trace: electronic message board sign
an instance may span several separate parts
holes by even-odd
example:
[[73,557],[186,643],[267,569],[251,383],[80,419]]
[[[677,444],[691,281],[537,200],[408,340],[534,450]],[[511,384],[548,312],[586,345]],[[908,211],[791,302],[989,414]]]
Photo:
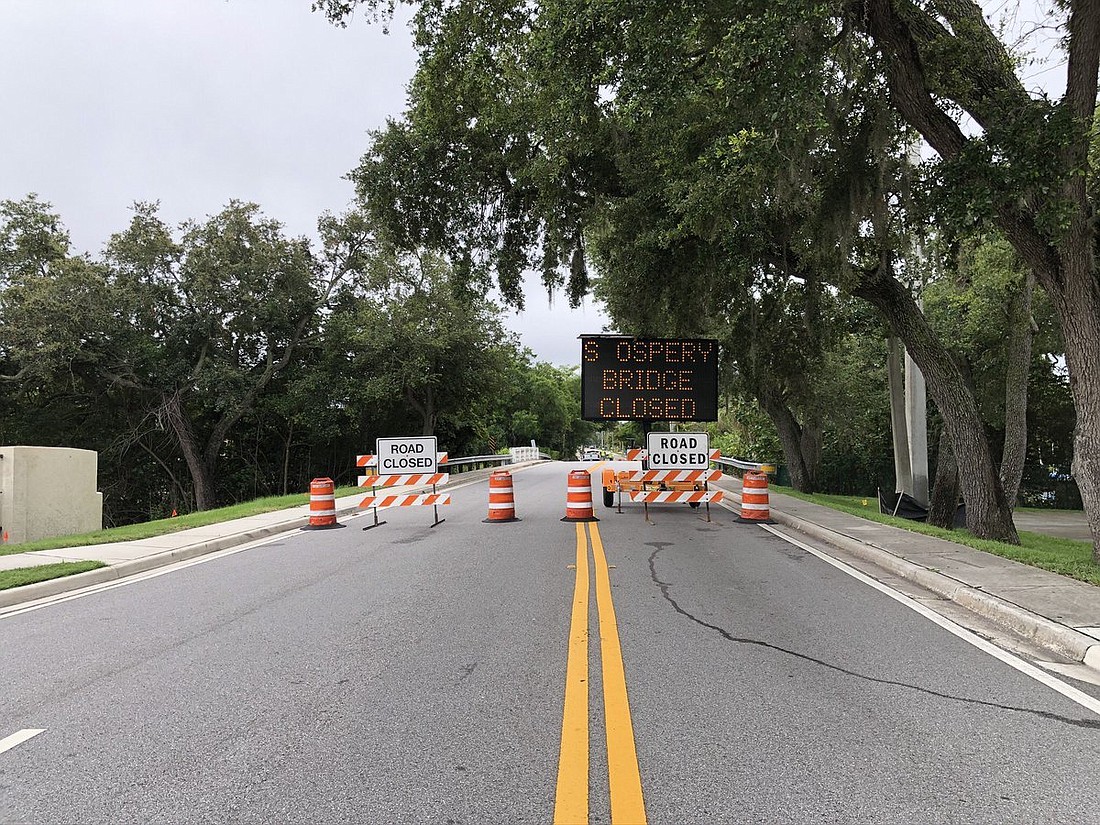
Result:
[[593,421],[717,421],[718,414],[718,341],[711,339],[645,339],[622,336],[581,336],[582,419]]

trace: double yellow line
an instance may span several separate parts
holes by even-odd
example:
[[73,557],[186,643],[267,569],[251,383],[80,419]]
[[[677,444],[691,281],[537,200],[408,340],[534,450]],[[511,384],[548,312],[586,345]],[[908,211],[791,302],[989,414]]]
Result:
[[[611,592],[607,561],[597,524],[588,523],[595,573],[596,600],[600,634],[603,691],[611,813],[611,821],[620,825],[643,825],[646,821],[640,776],[626,687],[625,673]],[[554,825],[575,825],[588,822],[589,786],[589,681],[588,677],[589,595],[590,582],[588,546],[584,524],[576,523],[576,576],[569,641],[563,721],[554,817]]]

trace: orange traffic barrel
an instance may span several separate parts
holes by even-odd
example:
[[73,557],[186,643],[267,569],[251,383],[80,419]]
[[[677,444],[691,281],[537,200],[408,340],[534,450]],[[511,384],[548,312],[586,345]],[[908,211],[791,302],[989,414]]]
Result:
[[592,478],[589,472],[585,470],[572,470],[568,474],[566,514],[562,521],[582,522],[593,521],[598,521],[593,512],[592,487]]
[[310,488],[310,507],[309,524],[305,529],[327,529],[343,527],[344,525],[337,523],[335,500],[335,488],[333,480],[329,478],[319,478],[311,481]]
[[483,522],[488,523],[502,523],[520,521],[515,515],[515,507],[512,480],[510,472],[506,470],[494,470],[489,477],[489,493],[488,516]]
[[742,500],[739,521],[757,523],[775,523],[770,520],[768,481],[766,474],[758,471],[750,471],[745,473],[742,482]]

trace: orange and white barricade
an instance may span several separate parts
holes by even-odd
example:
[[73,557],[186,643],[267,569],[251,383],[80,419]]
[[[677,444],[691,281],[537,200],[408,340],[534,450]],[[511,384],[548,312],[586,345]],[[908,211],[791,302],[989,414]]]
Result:
[[568,473],[567,490],[566,514],[562,521],[579,522],[587,522],[598,521],[593,512],[592,485],[592,475],[586,470],[573,470]]
[[738,521],[742,523],[774,523],[770,518],[768,483],[767,475],[763,472],[753,471],[747,471],[742,480],[741,511]]
[[358,506],[362,509],[396,507],[449,505],[452,501],[449,493],[433,494],[399,494],[372,496],[365,497]]
[[[364,497],[357,506],[361,509],[374,509],[374,523],[362,529],[368,530],[386,523],[378,518],[379,508],[401,507],[432,506],[434,515],[433,528],[446,520],[439,518],[438,507],[451,504],[450,494],[436,492],[437,487],[449,483],[450,474],[433,472],[385,475],[373,474],[359,477],[359,487],[371,488],[372,494]],[[432,487],[431,494],[399,494],[381,495],[377,493],[378,488],[407,487]],[[378,464],[377,455],[373,454],[357,455],[356,466],[365,469],[377,468]],[[448,460],[448,452],[436,452],[436,464],[446,464]]]
[[[374,454],[364,454],[362,455],[357,455],[356,466],[360,468],[370,468],[377,467],[378,460],[378,456]],[[436,464],[447,464],[449,453],[444,451],[440,451],[436,453]]]
[[309,525],[303,528],[311,530],[339,528],[346,526],[337,522],[335,500],[335,485],[331,478],[312,479],[310,486]]
[[[720,470],[646,470],[620,473],[616,479],[621,488],[636,486],[643,488],[627,491],[629,501],[644,504],[645,521],[649,522],[649,504],[686,504],[693,508],[706,505],[706,522],[710,522],[710,502],[718,503],[724,499],[723,491],[708,489],[709,482],[721,480],[722,474]],[[686,485],[692,485],[693,489],[675,489]],[[666,490],[666,485],[673,488]]]
[[[640,461],[644,462],[648,461],[648,450],[644,448],[634,448],[626,450],[626,460],[631,461]],[[721,449],[711,449],[708,456],[709,461],[717,461],[721,456]]]
[[716,503],[721,502],[724,498],[724,492],[705,490],[703,491],[647,491],[629,492],[629,498],[632,502],[648,504],[661,503],[685,503],[689,504]]
[[489,489],[488,516],[483,522],[488,523],[506,523],[519,521],[515,514],[515,505],[511,473],[506,470],[494,470],[489,477]]

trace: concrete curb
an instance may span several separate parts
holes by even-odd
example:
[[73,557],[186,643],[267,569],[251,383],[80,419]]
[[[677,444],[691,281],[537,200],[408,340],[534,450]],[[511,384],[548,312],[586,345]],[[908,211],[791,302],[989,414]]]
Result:
[[[131,560],[90,571],[0,591],[0,608],[8,607],[99,584],[113,581],[165,566],[300,528],[308,524],[308,515],[261,528],[240,532]],[[345,515],[352,510],[345,509],[336,514]]]
[[[309,525],[309,515],[302,515],[264,527],[238,532],[139,558],[81,573],[0,591],[0,609],[7,608],[95,585],[114,581],[151,570],[275,535],[289,532]],[[363,513],[356,504],[337,508],[337,517]],[[521,469],[546,462],[542,460],[505,466],[509,468]],[[476,474],[487,472],[483,470],[469,471],[468,477],[471,482],[484,480]],[[429,487],[416,487],[408,492],[426,491]]]
[[1090,636],[992,594],[980,590],[944,574],[916,564],[889,551],[807,520],[791,516],[772,507],[771,515],[774,520],[806,535],[832,545],[926,589],[1008,629],[1025,638],[1075,660],[1100,673],[1100,644]]

